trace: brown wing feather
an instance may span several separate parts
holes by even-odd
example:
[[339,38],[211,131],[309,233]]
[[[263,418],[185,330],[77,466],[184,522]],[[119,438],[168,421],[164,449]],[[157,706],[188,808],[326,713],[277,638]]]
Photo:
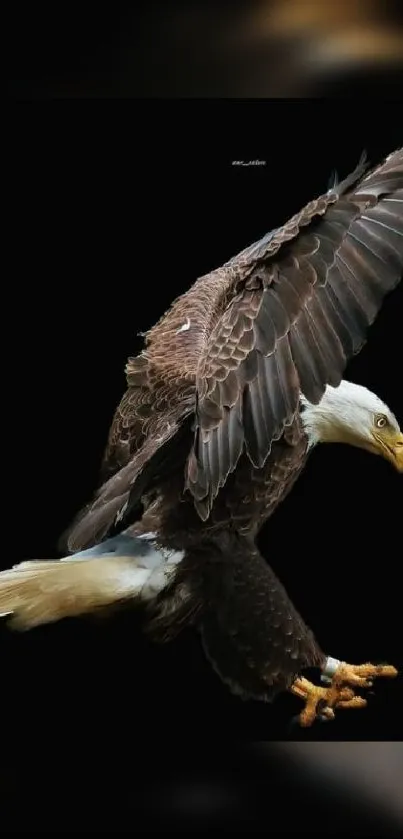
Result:
[[151,432],[140,449],[127,464],[105,482],[96,493],[94,498],[77,517],[62,538],[60,547],[72,553],[92,546],[102,541],[114,526],[118,525],[127,514],[129,502],[132,510],[164,461],[171,453],[171,446],[175,447],[176,442],[181,439],[185,428],[184,421],[192,409],[184,403],[180,412],[176,409],[165,415],[163,427],[161,426],[158,433]]
[[[196,377],[197,397],[197,424],[194,449],[189,457],[186,484],[203,519],[208,517],[215,496],[236,464],[244,446],[254,466],[263,466],[272,444],[292,421],[298,408],[300,389],[311,402],[319,402],[327,384],[338,386],[349,358],[363,346],[369,326],[377,315],[384,297],[401,280],[403,268],[403,149],[399,149],[364,179],[362,162],[352,176],[326,195],[311,203],[261,246],[254,246],[240,255],[241,263],[248,266],[248,274],[216,323],[201,353]],[[349,189],[358,177],[362,178],[354,190]]]
[[174,302],[169,310],[147,334],[145,352],[128,362],[126,370],[128,389],[115,414],[102,467],[102,483],[93,501],[81,512],[61,542],[72,552],[102,539],[130,501],[131,505],[160,466],[165,452],[173,443],[196,408],[197,419],[194,446],[188,458],[186,482],[201,518],[207,518],[215,495],[234,469],[245,446],[252,463],[261,466],[270,452],[271,444],[292,421],[297,409],[300,387],[311,401],[319,400],[327,383],[338,384],[347,360],[364,342],[366,331],[379,310],[383,297],[399,281],[402,271],[402,233],[403,153],[400,149],[362,181],[354,191],[347,191],[364,173],[363,160],[345,181],[307,206],[282,227],[270,233],[217,270],[197,280],[191,289]]
[[126,376],[128,387],[114,415],[101,467],[100,483],[103,483],[120,469],[128,463],[133,456],[140,448],[147,436],[148,425],[153,413],[153,396],[149,380],[149,366],[146,358],[142,355],[129,359],[126,368]]
[[81,511],[60,540],[60,549],[72,552],[82,550],[102,540],[114,525],[118,523],[126,512],[128,504],[134,507],[147,483],[167,456],[169,449],[181,435],[186,419],[194,410],[194,387],[185,379],[174,387],[172,381],[164,381],[142,355],[129,360],[126,369],[128,387],[115,414],[103,460],[101,485],[90,503]]

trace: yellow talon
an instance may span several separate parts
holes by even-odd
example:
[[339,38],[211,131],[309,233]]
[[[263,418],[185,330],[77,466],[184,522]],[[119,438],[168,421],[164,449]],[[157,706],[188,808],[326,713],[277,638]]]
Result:
[[318,717],[324,717],[331,720],[335,717],[334,709],[338,708],[345,709],[356,709],[365,707],[368,703],[364,698],[355,694],[353,688],[359,687],[364,688],[372,687],[373,679],[378,677],[395,678],[398,674],[396,668],[390,665],[373,665],[369,663],[360,665],[351,665],[340,661],[327,687],[315,685],[303,677],[296,678],[290,689],[292,693],[305,701],[305,706],[299,717],[301,726],[310,727]]

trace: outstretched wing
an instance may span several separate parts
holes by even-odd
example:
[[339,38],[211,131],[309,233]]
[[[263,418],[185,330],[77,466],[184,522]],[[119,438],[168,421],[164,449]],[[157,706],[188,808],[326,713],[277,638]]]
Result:
[[196,378],[197,398],[197,421],[194,446],[188,460],[186,481],[200,516],[207,519],[215,497],[245,448],[252,463],[259,468],[264,464],[272,444],[292,421],[298,408],[300,390],[313,403],[320,401],[327,384],[339,385],[349,357],[359,351],[387,293],[393,289],[402,277],[403,265],[403,149],[399,149],[364,178],[362,161],[351,176],[308,206],[283,227],[242,253],[239,258],[247,267],[243,281],[208,337],[200,357]]

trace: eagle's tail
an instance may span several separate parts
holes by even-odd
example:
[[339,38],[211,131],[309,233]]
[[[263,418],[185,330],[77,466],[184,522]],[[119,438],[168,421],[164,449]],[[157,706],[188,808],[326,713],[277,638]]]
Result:
[[0,573],[0,616],[9,617],[10,627],[20,630],[27,630],[39,625],[57,621],[63,618],[85,615],[130,601],[134,604],[149,603],[166,585],[175,566],[149,544],[133,539],[127,549],[117,554],[116,550],[107,552],[103,544],[87,552],[55,561],[26,561]]

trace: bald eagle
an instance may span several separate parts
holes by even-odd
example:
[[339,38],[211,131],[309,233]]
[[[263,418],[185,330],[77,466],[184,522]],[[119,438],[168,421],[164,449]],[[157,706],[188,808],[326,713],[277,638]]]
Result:
[[[370,685],[374,677],[396,675],[394,666],[352,665],[325,654],[255,544],[259,530],[294,486],[313,447],[320,443],[349,443],[386,458],[398,471],[403,472],[403,436],[394,413],[373,393],[342,378],[348,360],[360,350],[386,295],[396,287],[403,273],[403,149],[398,149],[370,172],[363,156],[353,173],[311,202],[295,216],[222,266],[197,280],[145,335],[144,349],[126,364],[127,388],[112,422],[97,492],[63,537],[63,558],[55,561],[26,561],[0,574],[0,613],[8,617],[10,626],[22,630],[63,618],[111,609],[122,604],[136,604],[143,610],[145,631],[159,642],[173,638],[186,624],[198,628],[208,660],[230,689],[242,697],[270,701],[278,692],[291,691],[304,701],[300,724],[311,725],[318,716],[333,718],[337,707],[361,707],[366,701],[354,691]],[[317,686],[304,676],[304,669],[317,667],[321,675]]]

